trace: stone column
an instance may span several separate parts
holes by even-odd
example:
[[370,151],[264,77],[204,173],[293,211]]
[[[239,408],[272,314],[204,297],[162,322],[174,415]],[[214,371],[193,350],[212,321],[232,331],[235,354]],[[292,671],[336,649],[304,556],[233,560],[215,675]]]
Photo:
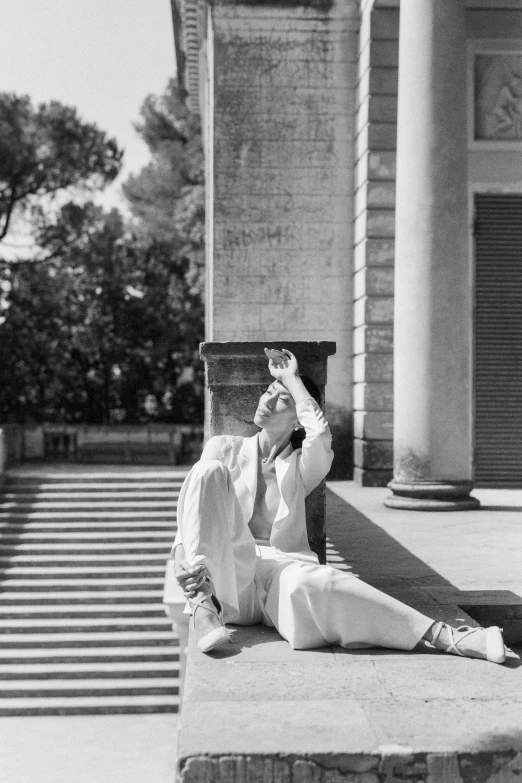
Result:
[[[209,420],[207,424],[210,436],[222,434],[240,435],[246,437],[253,435],[259,431],[252,421],[259,397],[272,380],[268,371],[267,362],[263,349],[268,343],[254,342],[207,342],[200,345],[200,354],[206,364],[206,381],[209,399]],[[335,342],[307,342],[273,341],[268,347],[287,348],[295,354],[298,360],[300,373],[311,378],[320,389],[324,409],[324,393],[327,377],[327,358],[335,354]],[[325,533],[325,481],[307,497],[307,527],[310,546],[323,564],[326,560]]]
[[425,510],[452,510],[474,508],[479,503],[468,495],[472,487],[472,292],[470,262],[468,255],[465,0],[401,0],[400,21],[396,221],[394,409],[394,478],[389,485],[394,494],[384,502],[387,506]]

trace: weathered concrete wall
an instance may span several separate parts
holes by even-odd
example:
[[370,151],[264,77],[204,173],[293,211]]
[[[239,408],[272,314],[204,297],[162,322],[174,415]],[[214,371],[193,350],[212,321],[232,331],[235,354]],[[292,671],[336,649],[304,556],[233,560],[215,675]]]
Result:
[[395,177],[399,11],[395,8],[378,8],[369,1],[363,5],[359,45],[356,128],[354,263],[354,479],[365,486],[385,485],[392,477],[393,455],[393,293],[395,214]]
[[328,414],[334,433],[337,462],[344,462],[344,477],[351,462],[352,362],[351,274],[353,194],[353,119],[358,3],[354,0],[327,3],[295,4],[263,3],[233,4],[218,0],[212,4],[213,143],[212,147],[213,235],[208,257],[209,316],[207,340],[334,340],[338,351],[331,361],[328,389]]

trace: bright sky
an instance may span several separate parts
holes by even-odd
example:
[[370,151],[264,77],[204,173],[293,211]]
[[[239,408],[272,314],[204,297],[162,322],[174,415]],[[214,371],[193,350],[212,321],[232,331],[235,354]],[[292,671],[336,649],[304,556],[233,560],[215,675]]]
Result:
[[147,94],[163,92],[169,78],[175,75],[175,62],[172,23],[169,0],[0,0],[0,90],[29,94],[35,103],[56,99],[77,107],[83,119],[96,122],[99,127],[115,137],[125,152],[123,172],[102,201],[107,207],[118,202],[118,184],[131,171],[139,170],[148,160],[148,150],[131,125],[138,119],[140,106]]

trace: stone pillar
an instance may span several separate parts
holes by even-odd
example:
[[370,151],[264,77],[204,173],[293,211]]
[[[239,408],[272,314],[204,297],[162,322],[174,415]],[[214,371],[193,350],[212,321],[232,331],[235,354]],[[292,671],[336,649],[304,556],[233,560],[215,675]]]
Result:
[[[224,434],[251,436],[259,431],[253,420],[259,397],[272,380],[267,367],[267,360],[263,350],[267,343],[255,342],[207,342],[200,345],[200,354],[206,364],[206,381],[209,398],[209,436]],[[306,342],[274,341],[268,347],[286,347],[296,355],[301,374],[309,376],[320,389],[324,409],[324,393],[327,377],[327,358],[335,354],[335,342]],[[326,563],[325,538],[325,481],[307,497],[307,527],[310,546],[322,563]]]
[[353,192],[354,108],[359,0],[248,0],[244,2],[212,0],[207,31],[208,76],[206,156],[207,162],[207,317],[206,340],[274,341],[283,333],[288,339],[336,341],[337,351],[329,366],[328,414],[334,438],[336,478],[351,478],[353,431],[352,378],[352,271],[350,262],[353,239]]
[[472,487],[472,291],[468,239],[467,194],[466,75],[465,0],[401,0],[400,25],[397,169],[395,286],[394,477],[389,485],[394,494],[384,502],[391,507],[430,510],[474,509],[479,503],[468,495]]

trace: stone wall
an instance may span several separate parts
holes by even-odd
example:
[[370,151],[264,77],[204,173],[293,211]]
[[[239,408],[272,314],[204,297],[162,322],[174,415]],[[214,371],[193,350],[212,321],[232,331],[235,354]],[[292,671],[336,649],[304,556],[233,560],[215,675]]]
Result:
[[385,485],[392,475],[393,458],[393,297],[395,214],[395,175],[399,12],[397,8],[377,8],[371,0],[363,5],[359,42],[356,129],[354,261],[354,479],[364,486]]
[[231,783],[235,781],[276,781],[280,783],[378,783],[382,781],[428,783],[468,783],[472,781],[518,783],[522,766],[522,754],[512,750],[455,753],[449,752],[430,753],[422,752],[415,753],[410,749],[399,746],[391,746],[382,753],[368,754],[316,754],[300,758],[296,754],[264,755],[233,754],[208,756],[198,755],[180,761],[177,779],[179,783]]
[[213,114],[213,142],[208,159],[214,162],[208,178],[212,187],[213,235],[208,253],[208,340],[261,340],[280,348],[283,340],[328,340],[337,342],[337,354],[331,361],[327,393],[328,413],[334,433],[338,475],[347,476],[351,466],[352,356],[351,274],[353,195],[353,121],[358,3],[354,0],[329,3],[251,3],[238,4],[217,0],[212,4],[208,70]]

